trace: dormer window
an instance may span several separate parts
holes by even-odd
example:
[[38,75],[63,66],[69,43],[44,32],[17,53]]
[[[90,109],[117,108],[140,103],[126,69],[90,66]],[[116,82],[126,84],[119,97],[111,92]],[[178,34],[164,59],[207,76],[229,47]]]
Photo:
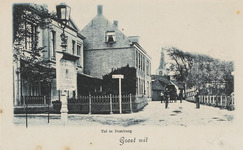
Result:
[[115,35],[115,31],[107,31],[106,34],[105,42],[109,43],[113,43],[116,42]]

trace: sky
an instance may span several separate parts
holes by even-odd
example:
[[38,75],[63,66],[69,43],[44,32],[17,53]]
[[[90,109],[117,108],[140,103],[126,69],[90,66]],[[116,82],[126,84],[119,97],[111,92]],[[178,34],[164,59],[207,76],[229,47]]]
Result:
[[[140,36],[140,44],[147,52],[151,57],[152,69],[152,73],[155,73],[155,71],[159,66],[161,47],[175,47],[186,52],[189,52],[205,54],[224,60],[234,60],[234,57],[237,52],[237,43],[238,45],[240,40],[236,39],[240,36],[238,31],[243,29],[243,25],[241,21],[243,12],[242,5],[239,5],[239,1],[219,0],[215,0],[211,1],[207,0],[199,0],[195,1],[185,0],[180,1],[176,0],[128,0],[119,1],[117,0],[72,0],[65,3],[71,7],[71,16],[81,31],[97,14],[97,5],[103,5],[103,14],[109,21],[118,20],[118,28],[127,36]],[[37,1],[37,3],[47,3],[49,10],[55,11],[55,6],[64,1]]]

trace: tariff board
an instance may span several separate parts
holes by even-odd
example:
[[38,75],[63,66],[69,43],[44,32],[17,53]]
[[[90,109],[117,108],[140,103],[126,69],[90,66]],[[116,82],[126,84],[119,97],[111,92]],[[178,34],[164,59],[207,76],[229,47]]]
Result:
[[56,66],[57,90],[76,90],[77,86],[77,75],[76,70],[75,61],[63,59],[62,56],[62,54],[58,54],[57,52],[57,55],[60,55],[57,58]]

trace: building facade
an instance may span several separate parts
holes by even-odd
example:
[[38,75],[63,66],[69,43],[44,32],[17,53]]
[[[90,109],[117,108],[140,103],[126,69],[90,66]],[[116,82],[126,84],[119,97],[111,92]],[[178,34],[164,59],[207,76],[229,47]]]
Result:
[[97,15],[84,27],[80,33],[86,37],[84,41],[84,73],[97,78],[102,79],[102,75],[103,76],[109,73],[114,69],[123,67],[128,65],[131,67],[135,67],[137,71],[136,75],[137,81],[137,95],[145,95],[149,97],[151,96],[151,76],[150,78],[151,70],[151,58],[139,43],[139,36],[132,36],[128,37],[123,34],[118,28],[118,21],[111,22],[103,16],[103,6],[98,5],[97,10]]
[[[30,55],[31,51],[40,47],[45,47],[42,52],[40,56],[41,59],[48,63],[53,71],[53,78],[49,81],[50,85],[48,90],[42,86],[42,81],[37,81],[30,83],[25,84],[24,80],[26,80],[22,75],[20,71],[24,64],[25,65],[24,60],[20,58],[17,61],[13,62],[13,93],[14,105],[22,105],[23,103],[22,96],[41,96],[45,95],[50,97],[52,101],[59,99],[60,95],[60,91],[56,89],[57,84],[56,77],[56,61],[57,51],[62,51],[61,44],[61,38],[60,36],[63,31],[58,25],[57,19],[53,18],[46,28],[41,28],[40,25],[36,24],[31,21],[27,19],[23,24],[24,29],[31,31],[31,36],[25,36],[25,40],[23,38],[21,52],[25,55]],[[67,53],[75,57],[74,64],[76,68],[76,73],[83,73],[83,41],[85,37],[79,33],[79,29],[72,19],[70,19],[70,23],[65,29],[65,35],[68,37],[67,42],[66,54]],[[28,7],[32,9],[25,10],[26,13],[37,13],[41,10],[38,5],[31,5]],[[70,97],[77,95],[77,88],[73,91],[67,91]],[[34,49],[30,45],[34,43],[33,38],[38,39],[38,43]],[[44,7],[47,9],[47,6]],[[16,41],[13,42],[16,43]]]

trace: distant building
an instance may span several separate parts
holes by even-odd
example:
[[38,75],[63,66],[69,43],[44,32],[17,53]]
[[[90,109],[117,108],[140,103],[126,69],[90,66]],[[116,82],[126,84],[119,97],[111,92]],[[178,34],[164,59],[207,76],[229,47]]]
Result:
[[152,85],[152,99],[153,101],[157,101],[161,100],[161,93],[163,93],[164,94],[166,86],[171,85],[173,85],[170,81],[166,76],[156,75],[151,75]]
[[151,76],[150,78],[151,70],[151,58],[139,43],[139,36],[132,36],[128,37],[119,30],[118,25],[118,21],[111,22],[103,16],[103,6],[98,4],[97,11],[97,15],[79,32],[87,38],[84,41],[84,73],[88,75],[92,76],[96,78],[102,79],[102,76],[106,75],[112,71],[112,69],[119,68],[129,65],[131,67],[135,67],[137,71],[137,76],[136,74],[137,82],[137,95],[145,95],[149,97],[151,96]]
[[164,95],[165,89],[166,87],[170,87],[172,92],[171,93],[170,95],[172,99],[176,99],[181,91],[182,93],[184,89],[184,87],[180,83],[175,80],[173,80],[171,75],[169,74],[170,69],[169,68],[170,63],[166,62],[165,61],[165,56],[164,51],[167,49],[163,47],[162,46],[161,52],[160,63],[155,75],[151,75],[152,85],[152,100],[157,101],[157,100],[161,100],[161,93],[163,93]]
[[168,73],[165,67],[166,63],[165,62],[165,58],[164,54],[165,56],[164,52],[165,48],[163,46],[161,50],[160,64],[157,70],[156,71],[156,75],[158,75],[163,76],[168,74]]

